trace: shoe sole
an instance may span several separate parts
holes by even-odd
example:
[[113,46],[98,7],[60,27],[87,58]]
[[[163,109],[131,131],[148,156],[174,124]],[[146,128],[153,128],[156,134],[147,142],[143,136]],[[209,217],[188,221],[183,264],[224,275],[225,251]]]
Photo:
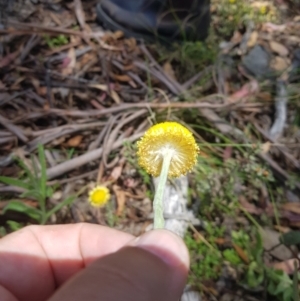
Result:
[[105,27],[111,30],[115,31],[119,30],[123,32],[126,37],[133,37],[137,39],[138,40],[145,41],[151,43],[159,42],[160,43],[166,45],[170,45],[175,42],[180,42],[183,40],[177,39],[173,39],[171,42],[169,37],[158,36],[154,37],[156,36],[149,34],[140,34],[125,28],[121,25],[117,23],[112,19],[110,17],[102,8],[100,3],[98,3],[96,8],[97,18],[99,22],[103,23]]

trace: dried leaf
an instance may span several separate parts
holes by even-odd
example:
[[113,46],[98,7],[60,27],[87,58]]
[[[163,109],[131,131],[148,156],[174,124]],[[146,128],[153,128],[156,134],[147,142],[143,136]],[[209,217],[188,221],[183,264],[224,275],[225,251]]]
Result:
[[20,52],[20,50],[18,50],[14,52],[9,54],[6,56],[0,59],[0,68],[6,67],[7,66],[13,62],[18,56]]
[[86,29],[85,28],[85,15],[82,7],[82,3],[81,0],[74,0],[75,12],[78,22],[79,23],[82,30]]
[[129,188],[133,188],[138,187],[136,186],[140,183],[138,181],[132,178],[128,178],[124,180],[124,185]]
[[124,43],[128,48],[129,53],[131,51],[132,51],[136,50],[137,46],[137,42],[135,38],[130,38],[125,40],[124,39]]
[[289,275],[293,274],[295,269],[295,265],[296,263],[296,267],[299,268],[299,261],[296,259],[291,259],[284,261],[271,264],[274,269],[281,270],[288,274]]
[[257,81],[256,80],[252,80],[252,81],[244,85],[243,86],[241,89],[235,92],[231,95],[229,96],[228,101],[230,103],[234,103],[253,95],[259,91],[259,85]]
[[[92,84],[91,86],[90,84],[90,87],[101,90],[102,91],[109,92],[109,90],[107,86],[107,85],[96,84]],[[110,91],[111,95],[110,95],[113,100],[118,104],[122,103],[121,102],[121,101],[118,94],[115,91],[111,90]]]
[[65,76],[70,75],[72,74],[75,68],[76,64],[76,55],[75,50],[73,47],[69,49],[67,56],[63,61],[62,65],[62,69],[61,74]]
[[247,46],[250,48],[256,45],[258,38],[258,33],[259,32],[255,31],[253,32],[252,32],[248,41]]
[[232,244],[235,250],[243,261],[247,264],[251,263],[250,262],[250,261],[247,254],[246,253],[242,248],[237,245],[233,243],[234,244]]
[[113,171],[112,169],[111,175],[110,175],[113,180],[116,181],[121,176],[123,168],[123,165],[119,165],[119,166],[114,167]]
[[112,78],[118,81],[125,82],[130,82],[132,80],[128,75],[122,74],[124,75],[119,75],[111,73],[112,74],[110,74]]
[[300,214],[300,204],[298,203],[293,203],[289,202],[291,203],[286,203],[281,206],[282,209],[288,211],[298,214]]
[[290,64],[289,60],[281,57],[280,56],[276,56],[271,60],[270,67],[276,71],[282,71],[288,68]]
[[111,35],[113,39],[117,40],[123,38],[124,36],[124,32],[120,31],[122,30],[118,30],[116,31]]
[[271,33],[275,31],[277,31],[281,32],[285,30],[286,28],[286,24],[282,25],[275,24],[270,22],[266,22],[268,23],[263,24],[262,29],[262,31],[266,31]]
[[225,245],[223,244],[227,243],[227,240],[224,238],[216,238],[215,241],[216,244],[221,245]]
[[163,68],[164,72],[171,78],[175,80],[176,80],[176,78],[175,73],[171,64],[170,65],[170,61],[169,63],[168,61],[164,63]]
[[250,213],[253,214],[258,215],[262,214],[263,210],[257,207],[253,204],[249,203],[244,196],[240,196],[239,199],[239,201],[244,210],[245,210]]
[[116,214],[117,216],[121,216],[124,210],[125,203],[126,201],[126,197],[125,193],[119,186],[115,185],[113,185],[113,190],[116,196],[117,204],[117,210]]
[[270,92],[262,91],[261,93],[260,91],[257,95],[257,97],[261,100],[266,102],[270,102],[273,101],[273,94],[272,96]]
[[67,145],[70,147],[75,147],[79,146],[83,138],[83,136],[79,135],[73,137],[67,141]]
[[280,226],[281,225],[276,225],[275,224],[274,229],[277,230],[281,233],[286,233],[292,230],[288,227]]
[[230,41],[231,41],[231,43],[235,44],[239,44],[242,40],[243,37],[241,33],[239,32],[241,31],[235,30],[232,37]]
[[267,154],[270,150],[271,146],[271,144],[268,140],[268,142],[263,143],[261,147],[261,150],[263,154]]
[[289,53],[288,49],[283,45],[275,41],[270,41],[269,45],[270,45],[271,50],[277,54],[281,55],[279,56],[284,56],[284,57],[288,55]]

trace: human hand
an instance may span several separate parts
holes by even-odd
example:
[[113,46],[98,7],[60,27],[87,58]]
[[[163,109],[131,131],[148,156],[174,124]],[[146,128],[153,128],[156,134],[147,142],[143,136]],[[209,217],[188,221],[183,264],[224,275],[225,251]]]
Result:
[[92,301],[97,300],[106,301],[117,301],[121,300],[132,301],[172,301],[179,300],[186,280],[189,263],[188,251],[181,239],[171,232],[164,230],[156,230],[148,232],[138,238],[126,233],[102,226],[90,224],[74,224],[70,225],[38,226],[30,226],[6,236],[0,240],[0,301]]

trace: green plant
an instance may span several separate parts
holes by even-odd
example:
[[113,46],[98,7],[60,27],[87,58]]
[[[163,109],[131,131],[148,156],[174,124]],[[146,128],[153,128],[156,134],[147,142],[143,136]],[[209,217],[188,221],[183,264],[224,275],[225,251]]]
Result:
[[[249,235],[242,231],[232,231],[232,240],[242,248],[248,251],[250,263],[247,265],[243,264],[244,275],[241,281],[241,283],[251,288],[256,289],[259,287],[265,287],[268,293],[272,296],[281,301],[297,301],[295,292],[298,288],[298,282],[300,279],[300,273],[296,273],[297,269],[295,271],[294,279],[291,279],[286,273],[281,270],[275,270],[265,265],[263,258],[264,251],[260,234],[257,229],[254,237],[251,239]],[[235,250],[228,249],[227,253],[223,252],[223,256],[234,266],[241,267],[241,262],[238,261],[235,255],[238,255]],[[295,230],[286,236],[286,243],[290,245],[298,242],[298,233]]]
[[233,231],[231,232],[232,242],[237,245],[241,247],[242,248],[248,248],[249,246],[250,238],[249,234],[242,230],[238,230],[240,231]]
[[238,255],[234,249],[227,249],[225,250],[224,250],[222,254],[223,254],[224,259],[226,260],[234,266],[237,266],[241,264],[242,262],[241,258]]
[[[202,205],[200,209],[201,216],[228,215],[233,216],[239,207],[239,187],[247,187],[247,190],[243,191],[243,196],[247,199],[254,201],[258,201],[260,196],[261,190],[270,183],[274,183],[274,178],[268,168],[261,164],[255,153],[259,148],[249,144],[240,144],[234,143],[227,138],[217,133],[211,129],[197,125],[197,129],[204,131],[206,136],[210,139],[210,134],[214,136],[212,139],[220,139],[222,143],[200,143],[200,149],[206,156],[200,154],[196,168],[194,169],[193,182],[195,189],[194,191],[198,198],[202,200]],[[224,161],[222,157],[226,149],[223,148],[231,148],[231,156]]]
[[262,3],[261,5],[257,6],[253,6],[250,1],[232,0],[220,0],[215,2],[215,6],[216,10],[213,16],[214,16],[218,24],[222,24],[222,26],[215,27],[218,34],[222,36],[228,37],[232,34],[234,30],[238,29],[242,23],[246,23],[250,21],[257,23],[274,21],[278,17],[278,13],[274,6],[270,4],[268,5]]
[[189,282],[194,285],[198,285],[200,281],[217,279],[220,274],[222,266],[221,253],[217,249],[213,251],[210,247],[201,241],[198,241],[193,238],[189,232],[185,238],[185,242],[189,250],[191,259],[191,271],[189,279]]
[[59,36],[53,37],[52,38],[48,35],[44,35],[44,38],[49,48],[53,48],[58,47],[65,45],[69,43],[68,39],[65,35],[61,34],[57,35]]
[[[183,41],[182,43],[173,45],[171,53],[169,50],[159,46],[155,47],[157,48],[158,60],[163,63],[170,63],[175,73],[177,78],[181,81],[187,80],[191,77],[196,73],[201,71],[206,67],[213,64],[217,58],[218,48],[218,43],[214,35],[210,34],[208,38],[205,42],[196,41],[196,42],[187,41]],[[207,81],[211,79],[212,75],[208,74],[201,78],[201,83],[198,83],[204,85]]]
[[40,172],[35,162],[32,157],[32,162],[33,170],[31,170],[25,163],[18,159],[18,163],[24,171],[24,178],[18,179],[7,177],[0,177],[0,182],[10,185],[22,188],[24,191],[20,196],[20,198],[29,198],[38,201],[38,206],[37,208],[29,206],[25,203],[18,200],[12,200],[7,204],[3,210],[3,214],[9,210],[20,212],[25,214],[41,224],[45,224],[48,220],[50,216],[58,211],[63,207],[70,204],[75,200],[76,196],[70,196],[60,203],[48,210],[47,205],[47,199],[52,196],[55,190],[56,186],[47,186],[46,167],[46,163],[43,145],[38,145],[38,155],[40,166]]
[[9,227],[11,230],[12,231],[16,231],[22,228],[23,226],[22,224],[12,220],[8,220],[6,223]]
[[112,227],[116,226],[119,220],[119,217],[116,215],[115,210],[115,204],[111,201],[110,201],[106,204],[105,209],[105,214],[106,220],[109,226]]
[[[275,270],[270,268],[266,268],[266,275],[268,279],[268,282],[267,289],[270,295],[275,296],[280,300],[285,301],[295,301],[299,300],[299,295],[295,295],[295,291],[297,290],[299,279],[300,281],[300,273],[295,273],[294,278],[294,280],[290,278],[286,273],[280,270]],[[298,284],[296,286],[294,285],[294,281]]]

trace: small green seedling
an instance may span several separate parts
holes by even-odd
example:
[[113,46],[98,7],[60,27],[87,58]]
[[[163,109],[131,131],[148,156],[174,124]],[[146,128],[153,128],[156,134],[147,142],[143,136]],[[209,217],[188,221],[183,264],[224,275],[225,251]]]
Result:
[[52,208],[49,211],[46,205],[47,199],[51,197],[55,191],[55,187],[47,186],[46,165],[44,150],[42,145],[38,145],[38,157],[41,168],[40,172],[33,160],[33,172],[20,160],[17,161],[24,171],[25,175],[25,179],[17,179],[9,177],[0,177],[0,181],[8,185],[19,187],[25,190],[20,196],[20,198],[29,198],[38,201],[38,207],[36,208],[29,206],[23,202],[16,200],[12,200],[4,207],[3,212],[4,213],[10,210],[26,214],[28,216],[36,221],[41,224],[45,224],[51,216],[58,211],[63,207],[71,204],[75,200],[76,196],[70,196],[63,201]]
[[56,37],[52,37],[52,39],[49,35],[45,35],[44,38],[49,48],[53,48],[58,47],[65,45],[69,43],[68,39],[65,35],[61,34]]

